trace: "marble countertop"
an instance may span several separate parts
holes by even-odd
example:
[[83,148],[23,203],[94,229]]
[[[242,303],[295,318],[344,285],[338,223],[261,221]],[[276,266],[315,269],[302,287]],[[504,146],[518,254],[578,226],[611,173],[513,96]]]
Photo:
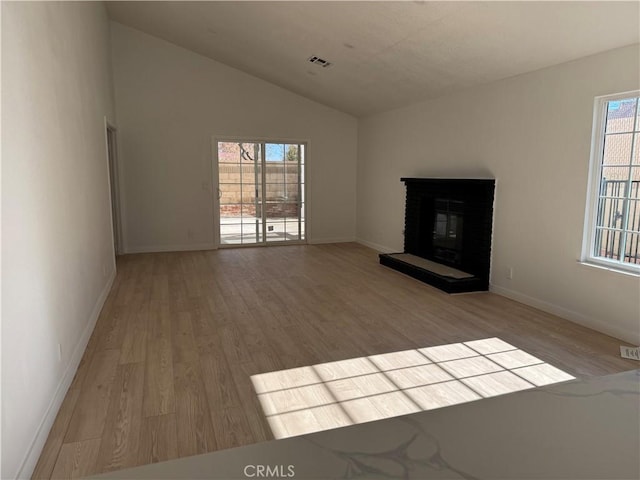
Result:
[[293,478],[300,479],[376,478],[431,479],[577,479],[640,479],[640,369],[602,377],[592,377],[439,409],[295,437],[97,475],[93,479],[197,479]]

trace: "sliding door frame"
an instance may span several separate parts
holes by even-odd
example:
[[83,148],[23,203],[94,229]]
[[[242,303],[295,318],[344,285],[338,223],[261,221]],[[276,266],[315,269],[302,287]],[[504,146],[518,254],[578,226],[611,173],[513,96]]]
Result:
[[[296,245],[307,244],[310,227],[310,220],[308,216],[309,209],[310,190],[307,180],[309,176],[309,140],[262,137],[244,137],[217,135],[212,137],[212,156],[211,167],[213,209],[212,216],[214,245],[216,249],[274,246],[285,245]],[[304,147],[304,173],[299,178],[298,187],[303,207],[299,211],[299,217],[303,214],[304,222],[304,238],[300,240],[266,241],[266,217],[262,214],[262,241],[252,244],[220,244],[220,206],[219,173],[218,142],[234,143],[256,143],[261,144],[261,155],[266,155],[265,144],[289,144],[300,145]],[[266,195],[266,168],[261,168],[261,175],[262,195]],[[301,194],[302,182],[304,186],[304,199]],[[263,208],[267,204],[263,201]]]

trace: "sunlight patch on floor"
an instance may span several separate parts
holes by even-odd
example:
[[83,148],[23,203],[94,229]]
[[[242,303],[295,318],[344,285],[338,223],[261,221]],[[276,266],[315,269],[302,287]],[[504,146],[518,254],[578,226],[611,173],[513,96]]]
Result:
[[253,375],[252,382],[275,438],[284,438],[453,405],[574,379],[571,375],[495,337],[480,340],[376,355]]

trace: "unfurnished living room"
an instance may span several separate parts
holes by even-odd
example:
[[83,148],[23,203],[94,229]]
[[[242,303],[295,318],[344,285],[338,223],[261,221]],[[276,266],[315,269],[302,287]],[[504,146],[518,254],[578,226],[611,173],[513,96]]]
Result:
[[31,2],[1,2],[2,211],[1,478],[199,478],[640,479],[640,2],[291,1],[287,2]]

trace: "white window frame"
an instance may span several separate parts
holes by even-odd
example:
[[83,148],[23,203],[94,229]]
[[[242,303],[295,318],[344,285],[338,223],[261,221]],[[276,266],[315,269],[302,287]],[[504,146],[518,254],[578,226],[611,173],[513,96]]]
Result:
[[[640,90],[636,90],[617,94],[600,96],[595,98],[594,105],[591,152],[585,221],[582,250],[580,261],[585,264],[605,268],[612,271],[640,276],[640,265],[628,263],[624,261],[594,256],[595,247],[598,204],[600,197],[600,190],[604,149],[607,108],[608,102],[636,97],[640,97]],[[640,148],[640,145],[635,146],[632,140],[632,156],[634,148]]]
[[[262,137],[253,137],[214,135],[211,139],[212,163],[212,182],[214,194],[213,199],[214,217],[213,226],[213,236],[216,249],[275,246],[286,245],[302,245],[312,243],[310,239],[312,226],[309,216],[311,201],[311,190],[308,181],[312,167],[309,161],[310,139],[305,139]],[[235,244],[225,245],[220,242],[220,200],[218,195],[219,181],[219,169],[218,146],[220,142],[239,143],[255,143],[260,144],[263,152],[266,144],[296,144],[304,146],[304,172],[301,178],[305,193],[300,192],[300,198],[303,198],[303,207],[304,229],[300,232],[304,238],[300,240],[292,240],[273,242],[262,241],[257,243],[245,244]],[[262,190],[266,192],[264,174],[262,180]],[[266,229],[264,221],[262,229]]]

